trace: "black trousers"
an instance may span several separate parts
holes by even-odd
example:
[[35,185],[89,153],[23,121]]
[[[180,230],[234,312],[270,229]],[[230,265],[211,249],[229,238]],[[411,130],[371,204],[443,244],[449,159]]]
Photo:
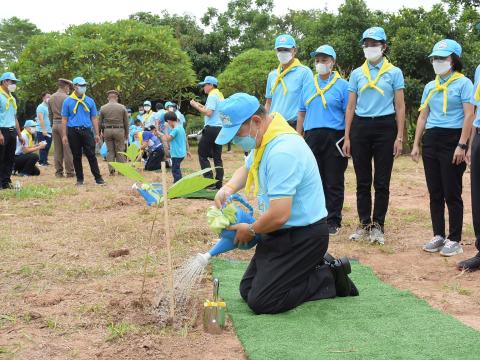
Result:
[[261,241],[257,244],[255,253],[240,283],[240,294],[254,312],[258,314],[272,314],[287,311],[307,301],[336,297],[335,283],[333,274],[328,266],[324,264],[323,258],[327,250],[329,241],[328,228],[325,219],[308,226],[285,229],[262,235]]
[[145,163],[145,170],[148,171],[152,171],[161,169],[161,162],[164,161],[165,155],[164,149],[161,145],[154,150],[148,153],[148,155],[147,159]]
[[82,153],[86,155],[93,177],[97,180],[102,178],[100,172],[96,156],[95,155],[95,143],[93,134],[90,128],[80,127],[67,127],[67,133],[69,145],[73,156],[73,163],[77,179],[77,181],[83,181],[84,177],[82,161]]
[[0,128],[0,130],[4,138],[4,143],[0,147],[0,188],[6,188],[11,182],[11,176],[14,165],[15,158],[16,142],[16,132],[15,128]]
[[[351,128],[351,151],[357,183],[357,209],[361,226],[367,226],[373,222],[379,224],[383,229],[388,208],[390,182],[394,159],[393,152],[394,143],[397,135],[397,125],[395,119],[395,113],[391,115],[374,118],[367,118],[355,116]],[[375,195],[372,218],[372,199],[371,195],[372,179],[372,158],[374,163],[373,186],[375,191]]]
[[449,216],[449,234],[447,238],[453,241],[461,242],[463,219],[462,180],[466,167],[464,162],[459,165],[452,164],[453,155],[460,138],[462,129],[431,128],[425,131],[423,138],[423,149],[422,156],[427,186],[430,197],[430,210],[433,229],[433,235],[438,235],[446,237],[445,224],[445,204],[447,204]]
[[48,163],[48,157],[49,151],[51,147],[52,141],[52,133],[49,133],[48,136],[44,136],[42,132],[38,132],[37,135],[37,143],[44,141],[46,142],[46,146],[45,148],[40,150],[39,153],[39,163],[45,165]]
[[[212,156],[215,168],[215,178],[217,181],[216,185],[219,189],[222,185],[224,173],[222,158],[222,146],[215,144],[215,140],[219,133],[221,129],[221,127],[206,125],[202,132],[202,136],[198,146],[198,152],[201,169],[203,169],[211,167],[210,161],[207,159]],[[204,174],[204,177],[209,178],[214,178],[211,171]]]
[[306,142],[312,151],[316,159],[320,173],[326,200],[326,207],[328,212],[327,221],[330,226],[340,227],[342,219],[342,210],[344,202],[344,174],[348,164],[348,159],[342,156],[335,145],[344,135],[344,131],[326,128],[318,128],[306,131],[304,137]]
[[35,153],[29,153],[27,154],[23,154],[15,156],[14,170],[19,174],[23,174],[31,176],[36,176],[40,175],[40,171],[36,165],[39,160],[39,155]]
[[476,129],[477,133],[474,138],[472,145],[471,170],[471,191],[472,213],[474,231],[476,239],[476,248],[480,253],[480,128]]

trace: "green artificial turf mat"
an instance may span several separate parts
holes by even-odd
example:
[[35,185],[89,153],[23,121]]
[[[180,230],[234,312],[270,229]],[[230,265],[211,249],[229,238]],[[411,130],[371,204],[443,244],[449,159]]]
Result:
[[255,315],[240,296],[238,286],[248,263],[215,259],[213,263],[213,273],[220,281],[220,294],[225,300],[237,334],[250,360],[283,359],[301,360],[306,359],[430,359],[434,360],[447,359],[476,360],[480,359],[480,333],[462,323],[450,316],[432,308],[424,301],[416,297],[409,292],[396,289],[380,281],[370,268],[357,263],[353,264],[351,277],[361,292],[359,297],[339,298],[308,302],[286,313],[273,315]]

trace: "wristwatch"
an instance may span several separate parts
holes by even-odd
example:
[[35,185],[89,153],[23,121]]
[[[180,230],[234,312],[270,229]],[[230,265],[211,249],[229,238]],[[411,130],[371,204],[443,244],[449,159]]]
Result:
[[468,145],[466,144],[458,143],[458,145],[457,145],[460,149],[465,150],[469,149],[468,148]]
[[254,223],[248,225],[248,231],[251,236],[254,237],[256,236],[256,233],[254,229],[253,228],[253,224]]

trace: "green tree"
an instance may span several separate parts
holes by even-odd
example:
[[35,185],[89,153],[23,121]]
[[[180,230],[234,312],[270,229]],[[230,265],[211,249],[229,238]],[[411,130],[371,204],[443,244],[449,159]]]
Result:
[[223,72],[219,76],[220,87],[226,97],[234,93],[239,92],[245,92],[255,96],[262,102],[265,100],[265,91],[268,73],[278,66],[278,61],[273,50],[266,50],[250,49],[235,57]]
[[145,24],[129,20],[125,20],[114,23],[88,24],[69,27],[65,33],[49,33],[32,37],[18,61],[13,67],[23,81],[20,95],[24,98],[37,97],[42,91],[54,89],[56,80],[60,77],[72,78],[81,75],[90,83],[88,93],[99,103],[104,103],[107,89],[117,89],[121,94],[122,101],[126,104],[134,105],[148,98],[181,98],[195,82],[195,74],[187,54],[181,50],[177,40],[173,36],[170,28]]
[[6,69],[9,63],[16,61],[31,37],[35,35],[42,33],[36,26],[27,20],[14,17],[11,18],[2,20],[0,23],[0,70],[2,68]]

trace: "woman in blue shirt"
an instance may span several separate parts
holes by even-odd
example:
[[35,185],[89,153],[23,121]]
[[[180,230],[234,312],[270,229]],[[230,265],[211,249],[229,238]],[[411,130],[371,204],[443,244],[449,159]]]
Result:
[[[460,244],[463,221],[462,180],[466,167],[465,158],[474,115],[474,110],[472,102],[473,86],[472,82],[461,73],[463,66],[460,59],[462,48],[456,41],[446,39],[436,43],[430,56],[436,78],[425,86],[416,131],[414,144],[411,155],[414,161],[418,161],[420,142],[423,133],[423,150],[422,155],[427,185],[430,197],[430,209],[434,238],[423,246],[424,250],[431,253],[440,251],[442,256],[452,256],[464,252]],[[449,236],[445,231],[445,204],[447,205],[449,216]]]
[[45,148],[40,150],[39,155],[39,166],[45,166],[49,165],[48,160],[48,154],[51,146],[52,140],[52,129],[51,122],[49,118],[48,103],[51,95],[47,92],[42,94],[42,103],[39,104],[36,109],[37,123],[38,124],[36,129],[37,135],[37,142],[39,143],[45,140],[46,144]]
[[[358,241],[369,238],[371,243],[384,244],[384,223],[388,206],[390,181],[394,157],[401,155],[405,120],[404,81],[402,71],[391,64],[385,56],[387,49],[385,29],[378,27],[371,27],[364,32],[362,38],[362,46],[366,60],[363,65],[352,72],[349,83],[349,99],[346,114],[345,138],[343,150],[346,156],[352,156],[357,180],[357,208],[360,224],[356,232],[350,236],[350,240]],[[375,196],[372,217],[372,199],[371,195],[372,177],[372,158],[374,163],[373,184],[375,191]]]
[[305,140],[315,156],[320,173],[325,195],[328,213],[327,220],[330,235],[337,235],[341,226],[341,215],[344,199],[344,173],[348,164],[348,159],[342,155],[338,144],[344,136],[345,124],[345,113],[348,101],[348,82],[340,77],[339,73],[333,70],[336,60],[335,50],[330,45],[322,45],[309,55],[315,58],[316,75],[304,85],[301,97],[301,102],[297,120],[297,132],[304,135]]

